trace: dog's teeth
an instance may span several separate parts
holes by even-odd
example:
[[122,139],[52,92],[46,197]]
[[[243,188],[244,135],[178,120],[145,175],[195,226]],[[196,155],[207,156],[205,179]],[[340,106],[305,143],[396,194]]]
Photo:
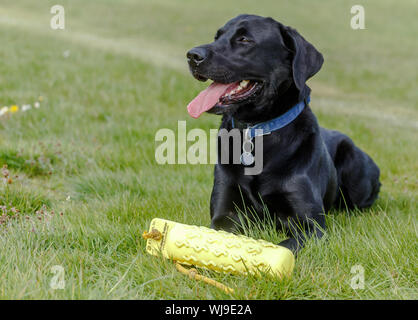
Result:
[[240,87],[243,88],[244,88],[248,85],[249,81],[250,80],[242,80],[240,83]]
[[230,96],[235,94],[239,92],[245,88],[249,83],[249,80],[244,80],[240,82],[238,86],[227,94],[227,97],[231,97]]

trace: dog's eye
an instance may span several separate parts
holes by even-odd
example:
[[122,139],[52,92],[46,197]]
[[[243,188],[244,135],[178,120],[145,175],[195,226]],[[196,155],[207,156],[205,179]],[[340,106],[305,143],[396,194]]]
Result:
[[237,38],[237,41],[243,43],[248,43],[252,41],[248,38],[244,36],[241,36]]

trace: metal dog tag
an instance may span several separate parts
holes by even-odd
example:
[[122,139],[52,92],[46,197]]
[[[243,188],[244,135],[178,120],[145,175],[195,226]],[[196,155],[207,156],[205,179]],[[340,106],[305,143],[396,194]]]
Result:
[[240,159],[241,163],[245,166],[249,166],[253,164],[254,162],[254,156],[249,152],[245,152],[241,154]]
[[253,151],[254,147],[250,133],[250,129],[248,128],[243,131],[243,141],[242,148],[243,152],[240,157],[240,159],[241,163],[245,166],[249,166],[253,164],[254,162],[254,157],[251,152]]

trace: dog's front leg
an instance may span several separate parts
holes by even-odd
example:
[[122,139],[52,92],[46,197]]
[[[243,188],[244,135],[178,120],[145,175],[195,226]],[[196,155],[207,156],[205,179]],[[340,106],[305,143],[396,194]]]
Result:
[[291,237],[279,243],[280,246],[283,246],[289,249],[296,255],[304,246],[306,241],[312,236],[320,238],[324,235],[325,225],[325,217],[323,213],[315,214],[306,215],[305,217],[297,219],[291,218],[289,221],[289,227],[288,232]]
[[218,230],[222,230],[230,232],[235,231],[240,223],[238,218],[237,207],[242,202],[241,195],[238,185],[234,186],[223,182],[227,179],[217,178],[215,175],[215,180],[211,196],[210,206],[211,222],[211,228]]
[[303,248],[306,241],[312,236],[320,238],[324,235],[325,225],[325,213],[322,198],[319,193],[319,190],[314,188],[308,178],[294,178],[289,183],[286,191],[288,204],[291,204],[292,212],[285,224],[286,225],[287,234],[291,237],[278,244],[285,247],[286,247],[296,254]]

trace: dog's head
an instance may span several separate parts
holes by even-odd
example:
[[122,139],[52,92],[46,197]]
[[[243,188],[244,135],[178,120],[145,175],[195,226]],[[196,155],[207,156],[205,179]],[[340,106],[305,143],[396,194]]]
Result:
[[267,18],[253,15],[240,15],[226,23],[223,27],[218,30],[212,43],[196,47],[187,52],[187,57],[191,73],[199,81],[213,80],[212,84],[195,98],[188,106],[189,113],[196,118],[206,111],[218,114],[230,114],[243,121],[257,119],[276,114],[277,103],[289,90],[293,90],[296,101],[288,101],[292,103],[303,100],[308,96],[310,91],[305,82],[322,68],[323,56],[294,29],[287,27],[271,18]]

